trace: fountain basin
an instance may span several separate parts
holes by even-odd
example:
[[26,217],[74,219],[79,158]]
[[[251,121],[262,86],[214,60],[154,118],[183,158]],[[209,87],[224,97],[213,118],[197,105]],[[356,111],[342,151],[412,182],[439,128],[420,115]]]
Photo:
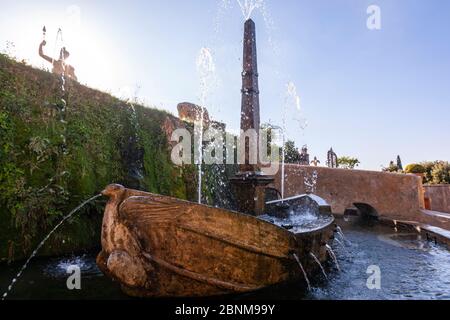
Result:
[[305,277],[298,264],[296,256],[304,267],[307,277],[312,275],[319,270],[318,264],[311,259],[311,252],[322,262],[327,259],[325,244],[331,239],[335,227],[332,218],[325,224],[310,231],[293,232],[257,217],[168,197],[125,188],[119,185],[109,185],[103,193],[110,198],[105,210],[102,231],[102,250],[97,258],[97,264],[105,274],[119,282],[123,291],[129,295],[143,297],[182,297],[211,296],[251,292],[284,282],[295,281]]

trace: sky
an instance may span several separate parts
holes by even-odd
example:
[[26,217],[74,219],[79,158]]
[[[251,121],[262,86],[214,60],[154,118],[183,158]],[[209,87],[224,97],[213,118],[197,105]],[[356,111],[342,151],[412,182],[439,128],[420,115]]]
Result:
[[[361,162],[360,169],[379,170],[400,155],[404,164],[428,160],[450,160],[450,0],[267,0],[250,16],[256,22],[261,114],[261,121],[281,125],[285,114],[287,139],[295,140],[298,148],[307,143],[311,157],[317,156],[324,166],[328,149],[332,146],[338,155],[357,157]],[[63,42],[71,54],[69,61],[75,68],[80,82],[123,98],[136,97],[141,103],[177,114],[176,106],[180,102],[204,103],[213,119],[225,122],[230,132],[239,129],[242,56],[243,14],[236,0],[87,1],[43,0],[14,1],[0,0],[0,50],[39,68],[50,68],[37,54],[39,43],[43,40],[42,27],[46,26],[47,54],[53,56],[62,42],[55,39],[58,28],[62,28]],[[196,61],[202,48],[208,48],[212,54],[214,70],[207,83],[208,89],[204,100]],[[371,30],[367,27],[369,5],[376,5],[380,9],[381,29]],[[288,83],[294,84],[300,101],[300,109],[286,97]]]

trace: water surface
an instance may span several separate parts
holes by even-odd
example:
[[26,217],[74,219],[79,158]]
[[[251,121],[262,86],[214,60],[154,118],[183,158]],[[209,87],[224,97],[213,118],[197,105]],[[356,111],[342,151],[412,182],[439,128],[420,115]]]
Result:
[[[321,273],[311,280],[312,291],[306,292],[301,283],[287,285],[256,293],[242,295],[232,299],[331,299],[335,300],[346,299],[396,299],[450,299],[450,252],[443,246],[426,241],[413,232],[397,233],[391,228],[379,225],[371,226],[356,225],[340,221],[346,238],[344,246],[335,242],[332,246],[342,271],[338,272],[331,262],[324,266],[328,276],[328,282]],[[52,258],[33,259],[7,299],[130,299],[120,291],[119,285],[103,275],[95,264],[95,253]],[[66,284],[67,277],[66,270],[69,265],[78,265],[81,270],[81,290],[68,290]],[[4,265],[0,266],[0,291],[4,291],[12,278],[20,267],[22,263],[15,263],[8,266]],[[381,273],[381,290],[371,290],[367,288],[366,283],[368,277],[367,268],[372,265],[380,266]]]

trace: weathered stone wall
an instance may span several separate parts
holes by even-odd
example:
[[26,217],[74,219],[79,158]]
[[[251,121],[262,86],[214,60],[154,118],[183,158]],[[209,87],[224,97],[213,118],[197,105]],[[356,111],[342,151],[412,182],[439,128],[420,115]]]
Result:
[[[421,179],[414,175],[356,170],[334,169],[322,167],[304,166],[292,164],[287,164],[285,168],[285,197],[301,194],[309,190],[305,182],[305,177],[311,181],[315,170],[318,176],[316,187],[313,193],[323,198],[331,205],[333,213],[342,214],[348,208],[360,203],[372,206],[380,217],[403,219],[413,219],[424,205]],[[275,177],[274,187],[281,190],[280,183],[281,171],[280,169]]]
[[440,185],[425,185],[424,187],[425,193],[425,197],[430,199],[430,210],[450,213],[450,184],[442,184]]

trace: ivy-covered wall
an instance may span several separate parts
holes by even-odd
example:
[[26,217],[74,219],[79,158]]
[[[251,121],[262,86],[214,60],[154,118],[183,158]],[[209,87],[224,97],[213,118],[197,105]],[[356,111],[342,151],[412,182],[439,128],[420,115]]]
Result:
[[[91,89],[74,82],[66,81],[63,91],[61,79],[53,74],[32,68],[0,55],[0,261],[19,259],[26,257],[53,226],[66,214],[84,200],[98,193],[109,183],[121,183],[127,186],[192,200],[193,167],[181,169],[172,165],[166,133],[162,127],[167,118],[174,118],[166,112],[137,105],[133,108],[128,104],[103,92]],[[99,245],[100,228],[105,199],[101,199],[88,206],[62,227],[48,242],[40,254],[50,255],[89,249]]]

